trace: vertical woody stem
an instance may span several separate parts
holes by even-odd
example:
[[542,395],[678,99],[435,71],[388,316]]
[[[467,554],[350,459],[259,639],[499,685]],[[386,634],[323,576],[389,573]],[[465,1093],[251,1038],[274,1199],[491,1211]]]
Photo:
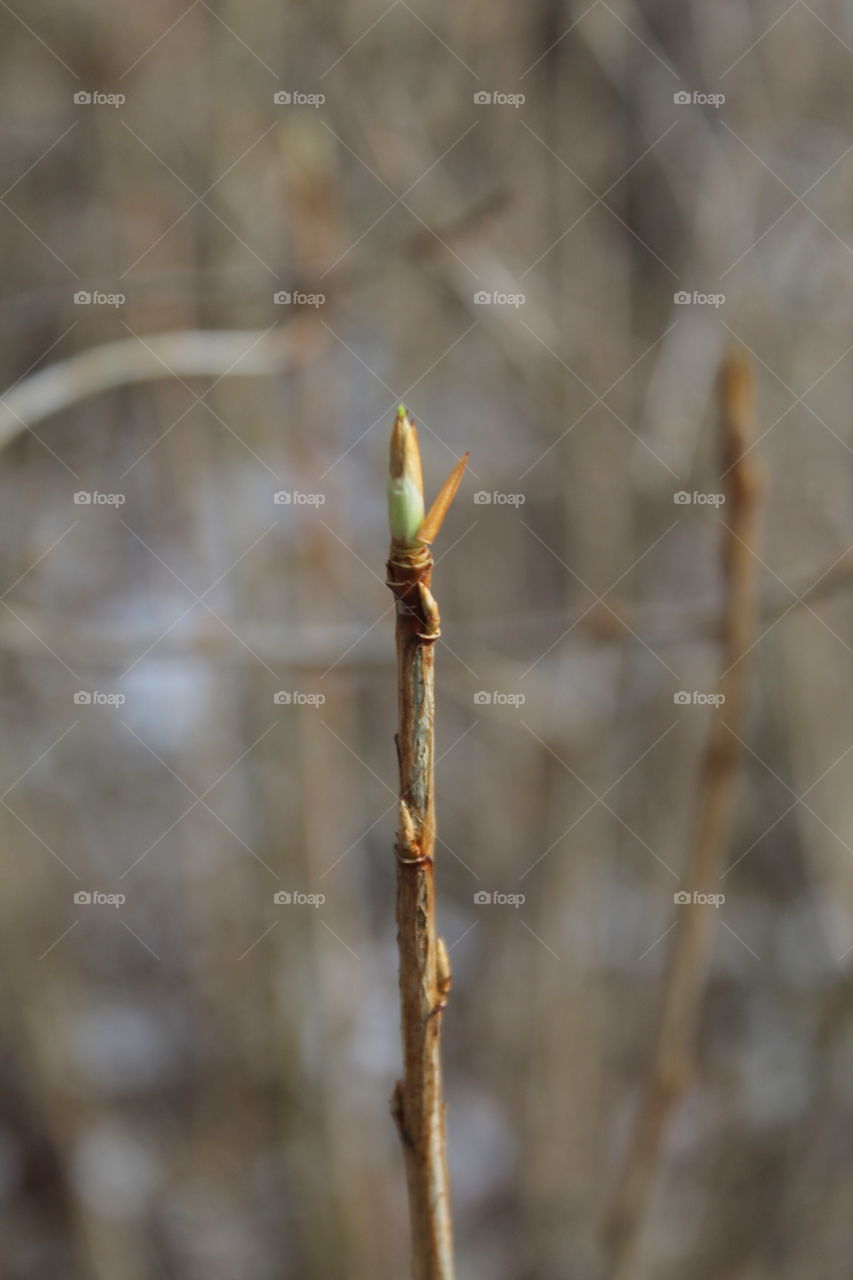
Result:
[[450,983],[446,949],[436,934],[433,865],[435,826],[433,784],[434,646],[439,634],[439,613],[429,590],[432,560],[425,545],[405,546],[392,542],[387,581],[397,600],[396,630],[399,725],[397,740],[400,793],[399,827],[395,849],[397,860],[397,917],[404,1076],[395,1088],[392,1105],[402,1144],[406,1169],[411,1229],[413,1280],[453,1280],[452,1231],[445,1143],[445,1128],[440,1059],[441,1017]]
[[714,909],[695,902],[695,895],[714,893],[726,854],[740,760],[748,690],[747,658],[757,633],[759,560],[757,551],[763,474],[755,452],[756,432],[752,374],[744,356],[732,350],[723,361],[720,378],[720,425],[727,492],[722,557],[726,591],[719,686],[724,701],[715,707],[705,755],[695,838],[686,861],[680,888],[693,902],[681,909],[665,973],[662,1011],[650,1075],[639,1109],[610,1220],[611,1280],[628,1280],[636,1274],[640,1237],[659,1163],[661,1147],[669,1116],[688,1086],[694,1065],[695,1038],[714,934]]

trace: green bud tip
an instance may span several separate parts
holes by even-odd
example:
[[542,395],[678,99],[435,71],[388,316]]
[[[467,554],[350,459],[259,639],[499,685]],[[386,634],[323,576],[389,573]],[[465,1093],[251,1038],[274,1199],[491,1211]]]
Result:
[[420,452],[415,425],[404,405],[399,405],[391,436],[387,495],[390,532],[393,540],[403,545],[411,546],[417,543],[417,535],[424,518],[424,499]]

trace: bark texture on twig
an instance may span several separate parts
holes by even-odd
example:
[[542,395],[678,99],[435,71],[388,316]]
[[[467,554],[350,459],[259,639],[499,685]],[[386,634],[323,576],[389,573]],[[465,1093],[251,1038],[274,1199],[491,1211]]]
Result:
[[434,646],[439,634],[439,613],[429,590],[432,560],[426,547],[410,548],[393,544],[388,566],[388,583],[397,600],[396,630],[399,722],[397,745],[401,797],[397,838],[397,915],[404,1070],[391,1101],[405,1157],[411,1225],[414,1280],[453,1280],[452,1231],[445,1143],[445,1126],[440,1057],[441,1017],[450,983],[446,949],[436,934],[433,865],[435,822],[433,788]]
[[648,1083],[640,1104],[609,1225],[611,1280],[626,1280],[634,1274],[644,1215],[654,1183],[667,1119],[688,1084],[692,1070],[695,1036],[713,937],[714,907],[696,904],[693,895],[713,893],[721,872],[728,840],[743,733],[748,687],[746,657],[757,634],[759,560],[757,556],[762,472],[753,445],[756,439],[752,372],[743,354],[733,351],[725,357],[720,374],[720,413],[726,495],[722,556],[726,593],[719,689],[726,700],[715,708],[705,756],[696,833],[682,876],[681,890],[694,901],[679,908],[678,923],[665,974],[662,1015]]

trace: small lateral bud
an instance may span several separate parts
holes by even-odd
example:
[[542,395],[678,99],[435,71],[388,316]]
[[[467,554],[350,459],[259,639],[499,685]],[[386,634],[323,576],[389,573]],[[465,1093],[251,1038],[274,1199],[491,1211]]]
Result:
[[398,817],[398,846],[409,857],[414,858],[418,857],[418,850],[415,826],[408,806],[404,799],[400,799]]
[[391,437],[387,494],[390,532],[393,540],[409,547],[418,543],[417,535],[424,518],[424,503],[421,458],[415,425],[404,405],[399,405]]
[[437,603],[428,587],[422,583],[418,583],[418,589],[421,608],[427,636],[436,636],[440,635],[441,620]]
[[436,939],[436,983],[438,991],[441,997],[446,997],[451,988],[452,980],[451,968],[448,953],[443,939],[439,935]]

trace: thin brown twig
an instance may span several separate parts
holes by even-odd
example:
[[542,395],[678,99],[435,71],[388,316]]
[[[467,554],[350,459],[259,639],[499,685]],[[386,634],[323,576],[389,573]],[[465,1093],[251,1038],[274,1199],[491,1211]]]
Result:
[[724,464],[728,471],[728,519],[722,549],[726,593],[719,689],[725,700],[716,706],[705,757],[696,834],[682,877],[681,894],[690,895],[679,908],[678,923],[665,974],[662,1013],[650,1074],[632,1133],[609,1224],[608,1244],[611,1262],[611,1280],[627,1280],[635,1271],[641,1233],[659,1162],[662,1141],[669,1115],[688,1086],[693,1068],[695,1036],[713,939],[714,909],[697,896],[713,894],[720,875],[728,841],[744,727],[748,688],[747,655],[757,631],[759,562],[757,551],[763,473],[754,450],[747,453],[756,436],[752,373],[745,356],[733,350],[724,358],[720,378],[720,401]]
[[389,494],[396,492],[387,582],[395,597],[399,724],[397,738],[400,795],[397,840],[397,919],[404,1074],[394,1090],[392,1108],[401,1139],[406,1170],[411,1230],[413,1280],[453,1280],[453,1251],[440,1050],[442,1016],[450,986],[450,971],[446,948],[436,932],[434,872],[435,816],[433,781],[434,743],[434,648],[441,631],[438,609],[430,590],[433,562],[427,544],[436,534],[458,484],[465,459],[454,470],[424,521],[420,459],[413,423],[401,405],[392,442]]

